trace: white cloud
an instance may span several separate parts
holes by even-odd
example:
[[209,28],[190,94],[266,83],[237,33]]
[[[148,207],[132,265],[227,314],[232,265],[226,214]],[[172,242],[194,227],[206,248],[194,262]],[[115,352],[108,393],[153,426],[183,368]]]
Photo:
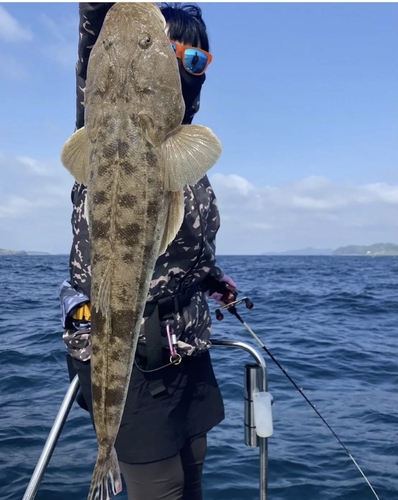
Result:
[[[235,192],[239,195],[247,196],[255,190],[254,186],[250,183],[244,178],[235,174],[231,174],[227,176],[222,176],[222,181],[225,187],[226,188],[231,190],[231,192]],[[223,174],[215,174],[215,176],[221,175]]]
[[[34,52],[35,56],[39,55],[65,69],[72,74],[76,63],[77,55],[77,13],[75,18],[65,18],[57,20],[57,24],[47,16],[43,14],[34,19],[37,30],[35,33],[35,47],[29,47],[30,50]],[[3,45],[0,49],[0,76],[13,81],[27,80],[30,72],[28,69],[32,70],[32,61],[29,60],[28,52],[20,53],[10,53],[10,48]],[[32,40],[33,36],[30,30],[22,26],[5,8],[0,5],[0,40],[4,40],[8,42],[19,42]]]
[[[335,182],[324,177],[311,177],[295,182],[274,186],[254,185],[242,176],[215,174],[210,178],[217,197],[221,216],[221,228],[217,238],[217,251],[221,254],[260,254],[267,251],[282,251],[309,247],[320,248],[336,248],[341,245],[386,242],[398,243],[398,185],[383,183],[357,185],[347,182]],[[58,161],[44,161],[28,157],[12,157],[0,153],[0,173],[2,180],[0,187],[0,248],[33,250],[68,253],[72,239],[70,221],[72,206],[69,198],[74,179]]]
[[27,167],[30,172],[37,175],[42,176],[54,176],[54,171],[49,166],[44,163],[28,157],[16,157],[17,161],[19,161],[23,166]]
[[22,197],[14,195],[7,195],[0,205],[0,218],[18,218],[26,215],[32,207],[32,203],[28,200]]
[[390,186],[385,183],[379,183],[363,186],[368,195],[373,195],[375,200],[383,200],[385,203],[398,204],[398,186]]
[[334,248],[347,244],[367,244],[390,241],[398,243],[398,185],[383,183],[357,185],[347,182],[335,182],[325,177],[310,177],[294,183],[288,183],[278,186],[254,186],[242,177],[234,175],[215,174],[210,178],[217,197],[221,215],[221,227],[218,239],[218,248],[221,253],[231,253],[231,249],[235,249],[232,253],[261,253],[267,251],[281,251],[307,247],[324,248]]
[[17,250],[30,250],[47,251],[59,253],[69,251],[71,242],[71,234],[70,217],[72,208],[70,198],[70,194],[74,179],[58,161],[44,162],[28,157],[13,157],[0,153],[0,173],[2,180],[0,188],[0,248],[7,248]]
[[29,29],[22,27],[18,20],[13,17],[4,7],[0,6],[0,39],[4,40],[8,42],[28,41],[32,39],[32,34]]
[[50,17],[45,14],[41,14],[40,16],[40,20],[41,22],[51,34],[53,38],[63,43],[65,42],[65,38],[62,34],[59,28],[59,25],[53,21]]
[[[30,30],[22,26],[5,8],[0,5],[0,41],[11,42],[24,42],[32,40],[33,36]],[[17,81],[25,80],[27,78],[28,74],[26,67],[13,55],[4,51],[4,43],[2,43],[2,49],[0,53],[0,76],[8,80]]]
[[69,71],[74,68],[77,58],[78,42],[78,38],[76,35],[77,23],[77,19],[65,19],[59,20],[55,23],[51,18],[44,14],[41,14],[40,20],[46,30],[51,41],[46,43],[46,45],[42,50],[42,54],[46,57],[57,63]]

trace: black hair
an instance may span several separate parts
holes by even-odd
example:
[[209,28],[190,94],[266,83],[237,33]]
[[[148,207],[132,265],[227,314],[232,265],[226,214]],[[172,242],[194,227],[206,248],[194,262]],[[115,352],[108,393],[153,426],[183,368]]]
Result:
[[160,9],[168,25],[169,35],[170,39],[186,45],[199,46],[204,50],[209,52],[209,42],[205,24],[202,18],[202,11],[196,4],[166,3],[160,4]]

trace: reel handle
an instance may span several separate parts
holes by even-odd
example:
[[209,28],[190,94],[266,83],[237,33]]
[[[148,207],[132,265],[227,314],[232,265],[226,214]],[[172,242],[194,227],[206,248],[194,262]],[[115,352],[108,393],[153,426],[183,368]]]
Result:
[[219,308],[215,310],[216,318],[218,321],[222,321],[224,319],[224,315],[221,312]]
[[246,298],[244,299],[245,303],[247,309],[252,309],[254,306],[253,302],[248,298]]
[[251,310],[254,306],[253,302],[247,297],[243,297],[242,299],[236,300],[229,302],[215,310],[216,319],[221,322],[224,318],[222,311],[226,310],[232,314],[238,317],[238,320],[240,317],[237,311],[236,306],[237,306],[243,302],[245,303],[247,309]]

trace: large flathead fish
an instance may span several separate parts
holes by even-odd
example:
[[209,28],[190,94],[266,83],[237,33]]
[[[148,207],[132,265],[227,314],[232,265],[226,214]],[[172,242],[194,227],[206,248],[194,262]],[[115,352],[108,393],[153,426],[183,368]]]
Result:
[[102,500],[110,497],[110,489],[116,495],[122,487],[118,462],[114,446],[124,408],[143,313],[155,262],[175,237],[182,223],[184,212],[183,185],[196,183],[217,160],[221,152],[220,142],[208,128],[199,126],[181,126],[184,110],[177,59],[165,32],[165,21],[158,7],[148,3],[117,3],[109,10],[89,60],[85,94],[85,127],[75,132],[65,145],[62,152],[62,162],[78,182],[88,185],[88,214],[90,233],[92,284],[91,296],[92,312],[92,351],[91,366],[94,421],[99,448],[88,500]]

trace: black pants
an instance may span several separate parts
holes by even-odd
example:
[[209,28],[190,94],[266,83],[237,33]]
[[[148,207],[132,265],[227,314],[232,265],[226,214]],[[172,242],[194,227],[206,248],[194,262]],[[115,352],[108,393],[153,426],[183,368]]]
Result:
[[[209,353],[204,354],[191,359],[186,357],[178,366],[170,367],[164,370],[163,379],[166,389],[163,393],[155,397],[150,394],[146,377],[134,366],[127,395],[125,407],[115,445],[119,461],[131,464],[145,464],[159,462],[176,456],[185,445],[200,436],[206,435],[208,431],[221,422],[225,416],[221,394],[215,378]],[[90,363],[71,359],[72,368],[79,376],[84,401],[92,416],[91,384]]]
[[144,464],[129,464],[120,462],[121,471],[127,487],[128,496],[128,500],[202,500],[202,494],[201,481],[203,464],[207,448],[207,441],[206,436],[198,438],[184,446],[178,455],[161,461]]

